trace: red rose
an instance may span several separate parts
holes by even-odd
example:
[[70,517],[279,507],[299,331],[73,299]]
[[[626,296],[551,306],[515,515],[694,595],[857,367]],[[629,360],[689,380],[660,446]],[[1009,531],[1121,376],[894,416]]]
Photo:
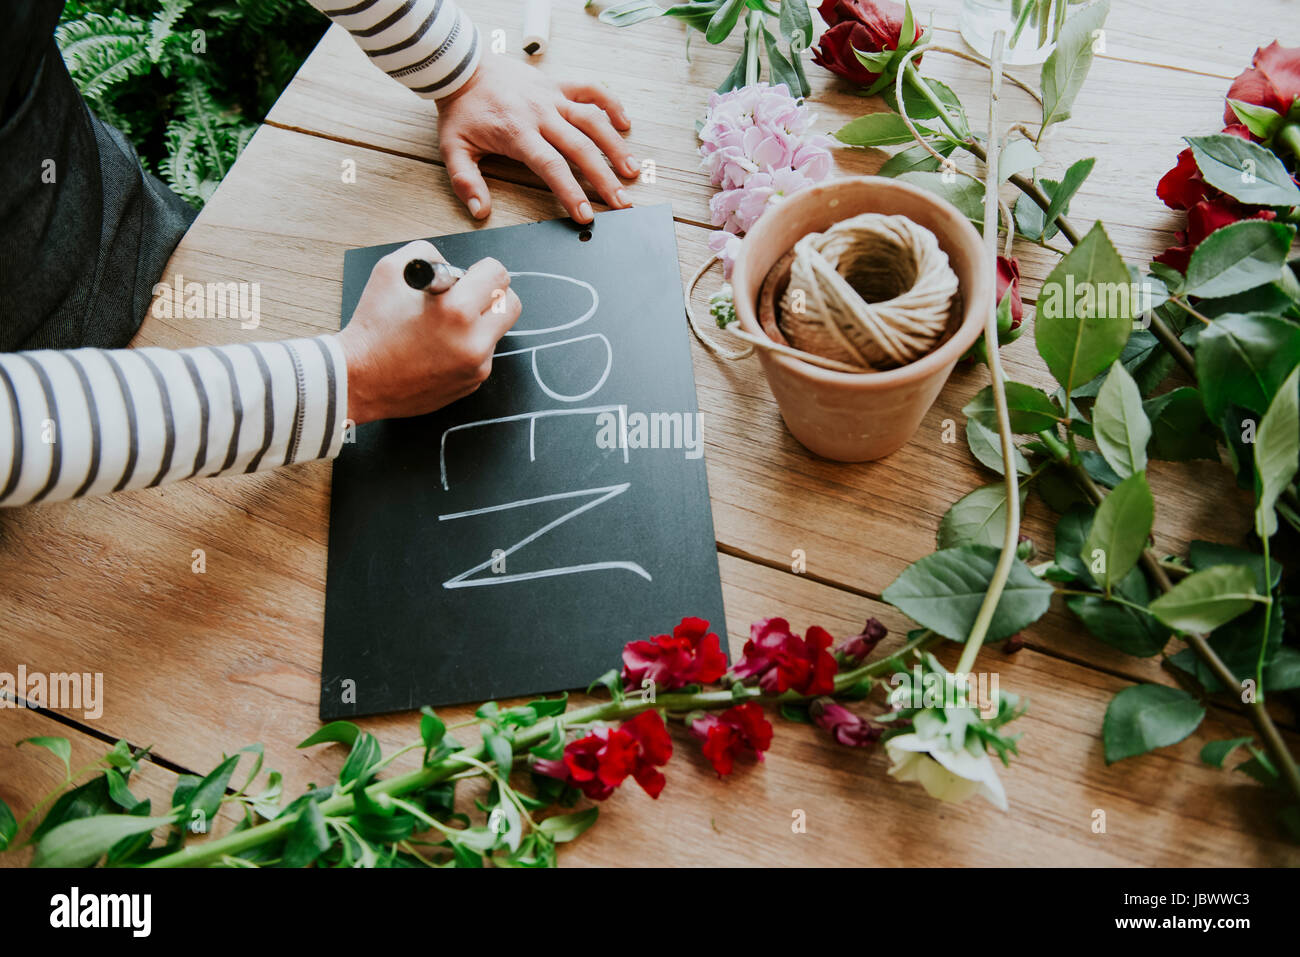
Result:
[[591,800],[605,800],[630,774],[652,798],[657,798],[665,784],[664,776],[656,769],[667,763],[672,753],[672,743],[659,712],[645,711],[616,728],[601,728],[566,745],[562,760],[539,759],[532,764],[535,772],[560,779],[578,788]]
[[[1212,186],[1204,180],[1194,158],[1192,151],[1189,147],[1179,154],[1175,167],[1163,176],[1157,186],[1157,195],[1169,208],[1188,211],[1187,230],[1175,232],[1176,243],[1154,259],[1181,272],[1186,271],[1192,252],[1206,237],[1219,228],[1240,220],[1254,218],[1270,220],[1275,218],[1275,213],[1267,208],[1243,203]],[[1226,127],[1222,132],[1248,139],[1250,135],[1246,127],[1237,122]]]
[[[1300,93],[1300,48],[1285,48],[1275,41],[1267,47],[1256,50],[1250,67],[1234,80],[1227,94],[1228,98],[1267,108],[1285,116]],[[1224,124],[1234,124],[1239,122],[1230,104],[1225,104]]]
[[756,678],[760,687],[767,693],[782,693],[791,689],[802,695],[830,694],[833,690],[837,663],[828,650],[832,642],[830,634],[816,625],[809,629],[805,639],[791,633],[786,619],[772,618],[754,623],[751,627],[751,639],[746,643],[741,661],[733,669],[733,676],[741,682]]
[[810,707],[810,713],[816,725],[830,732],[835,741],[842,745],[852,747],[864,747],[875,742],[882,735],[883,729],[872,725],[858,715],[829,698],[817,698]]
[[867,619],[862,632],[849,638],[836,649],[840,661],[851,666],[855,666],[861,663],[869,656],[876,646],[887,634],[886,626],[873,617]]
[[773,732],[771,724],[766,720],[761,706],[752,701],[732,707],[720,715],[706,713],[691,723],[691,730],[703,743],[703,752],[721,778],[732,773],[735,758],[745,752],[751,752],[761,761],[763,752],[769,748]]
[[671,635],[660,635],[650,639],[628,642],[623,651],[623,686],[629,690],[639,688],[647,677],[658,691],[671,691],[693,683],[707,684],[718,680],[726,672],[727,662],[721,651],[719,637],[708,630],[708,622],[699,618],[689,617],[682,620]]
[[1011,293],[1010,307],[1011,311],[1011,330],[1014,331],[1020,327],[1023,317],[1023,304],[1019,288],[1020,274],[1017,260],[1013,257],[999,256],[997,258],[997,300],[999,304],[1009,289]]
[[[898,48],[905,15],[904,6],[889,0],[824,0],[818,11],[828,27],[813,50],[813,62],[850,81],[867,87],[878,80],[881,74],[870,70],[853,54],[855,49],[864,53],[875,53]],[[914,44],[923,34],[922,28],[918,24],[909,44]]]

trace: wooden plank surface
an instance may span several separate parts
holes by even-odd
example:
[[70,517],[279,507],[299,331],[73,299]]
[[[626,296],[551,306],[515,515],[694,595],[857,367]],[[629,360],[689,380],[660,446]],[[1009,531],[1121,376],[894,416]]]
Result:
[[[1013,657],[991,649],[982,664],[999,672],[1003,688],[1031,698],[1021,759],[1003,773],[1013,809],[999,816],[978,805],[946,806],[886,779],[884,751],[852,752],[832,746],[815,729],[781,723],[768,761],[720,785],[683,731],[663,799],[655,803],[631,788],[606,804],[598,829],[562,853],[565,864],[1131,864],[1298,863],[1295,849],[1277,842],[1267,795],[1253,783],[1199,765],[1202,742],[1243,732],[1242,720],[1215,707],[1198,733],[1177,747],[1107,768],[1101,760],[1100,725],[1109,697],[1133,680],[1171,682],[1156,660],[1136,660],[1103,647],[1058,607],[1026,633],[1028,648]],[[291,793],[335,776],[341,754],[293,747],[315,728],[327,534],[329,465],[320,463],[235,479],[195,482],[101,499],[0,511],[0,668],[20,661],[33,671],[104,671],[107,702],[96,730],[154,747],[165,760],[201,774],[230,749],[261,740]],[[433,108],[374,71],[343,34],[333,29],[310,59],[173,257],[164,279],[260,282],[264,322],[251,332],[234,322],[147,318],[135,344],[171,346],[309,335],[337,328],[344,248],[474,228],[450,192],[438,159]],[[959,369],[909,446],[883,462],[849,466],[815,459],[786,433],[756,362],[725,363],[695,344],[694,354],[732,652],[738,654],[751,619],[783,613],[800,629],[816,622],[848,635],[871,613],[901,634],[903,619],[874,599],[904,566],[930,551],[939,518],[959,495],[994,478],[942,434],[987,376],[981,369]],[[1045,148],[1056,164],[1096,152],[1099,166],[1076,204],[1076,220],[1102,215],[1127,258],[1141,262],[1166,244],[1174,221],[1154,197],[1154,181],[1172,162],[1181,134],[1215,128],[1223,89],[1255,42],[1238,26],[1211,31],[1193,23],[1229,13],[1183,10],[1185,49],[1146,37],[1144,21],[1113,13],[1111,35],[1072,121]],[[630,108],[636,155],[656,160],[657,183],[634,186],[635,202],[672,202],[684,280],[706,256],[708,189],[697,168],[691,125],[735,51],[693,43],[691,65],[681,60],[681,26],[662,22],[616,32],[570,4],[557,5],[545,70],[557,77],[607,80]],[[1157,548],[1181,552],[1193,537],[1238,543],[1249,527],[1249,501],[1214,463],[1160,464],[1153,479],[1158,505]],[[491,164],[492,227],[559,215],[557,204],[521,166]],[[31,712],[0,711],[0,778],[19,813],[41,793],[39,754],[7,746],[30,731]],[[882,105],[858,98],[810,66],[827,129]],[[1010,376],[1041,385],[1049,381],[1028,335],[1004,351]],[[363,721],[390,750],[416,735],[414,718],[400,715]],[[926,66],[979,103],[979,72],[934,56]],[[485,33],[500,25],[517,41],[517,4],[486,0],[474,12]],[[1025,528],[1043,550],[1052,548],[1051,519],[1034,499]],[[873,172],[886,153],[837,151],[844,171]],[[1161,106],[1137,119],[1117,117],[1113,104],[1149,98]],[[1033,285],[1050,267],[1050,253],[1024,258]],[[935,25],[955,25],[957,5],[944,0]],[[807,552],[807,575],[790,573],[792,550]],[[808,834],[791,834],[793,810],[808,812]],[[1107,811],[1107,834],[1091,832],[1092,812]],[[195,548],[206,551],[206,574],[190,570]],[[356,162],[356,183],[341,180],[344,160]],[[446,710],[449,723],[473,713],[468,707]]]

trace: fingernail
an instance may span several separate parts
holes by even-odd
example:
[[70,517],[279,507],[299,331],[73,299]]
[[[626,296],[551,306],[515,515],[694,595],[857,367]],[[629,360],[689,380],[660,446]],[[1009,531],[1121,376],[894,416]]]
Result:
[[593,215],[592,208],[589,203],[583,202],[578,209],[578,217],[581,222],[586,222],[594,218]]
[[634,157],[628,156],[626,162],[626,167],[631,175],[636,175],[639,171],[639,163]]
[[473,197],[468,200],[467,206],[472,216],[477,217],[482,207],[480,200],[475,197]]
[[628,206],[630,203],[626,195],[626,190],[620,189],[616,191],[616,198],[620,206]]

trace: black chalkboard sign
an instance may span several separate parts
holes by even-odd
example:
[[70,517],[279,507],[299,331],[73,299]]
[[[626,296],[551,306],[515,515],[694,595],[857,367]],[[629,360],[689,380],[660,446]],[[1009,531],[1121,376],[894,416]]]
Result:
[[[618,663],[625,642],[667,632],[686,614],[708,618],[719,635],[726,634],[698,411],[670,207],[664,205],[600,213],[590,228],[558,220],[432,238],[448,262],[465,267],[488,255],[505,263],[524,308],[516,327],[498,344],[492,375],[475,394],[429,416],[359,426],[334,464],[320,712],[327,719],[579,688]],[[342,315],[350,318],[374,263],[402,243],[346,252]]]

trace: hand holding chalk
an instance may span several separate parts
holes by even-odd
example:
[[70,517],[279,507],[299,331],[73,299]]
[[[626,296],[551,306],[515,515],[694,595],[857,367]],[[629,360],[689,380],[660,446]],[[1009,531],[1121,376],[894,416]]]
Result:
[[444,262],[437,248],[427,241],[417,241],[388,254],[376,264],[349,321],[337,336],[347,363],[347,392],[346,417],[359,424],[376,419],[423,415],[471,393],[490,376],[496,344],[513,325],[523,308],[510,285],[510,275],[500,262],[486,257],[464,271]]
[[420,290],[436,295],[447,291],[466,274],[464,270],[450,265],[445,262],[417,258],[409,261],[404,268],[403,275],[405,282],[414,289]]

